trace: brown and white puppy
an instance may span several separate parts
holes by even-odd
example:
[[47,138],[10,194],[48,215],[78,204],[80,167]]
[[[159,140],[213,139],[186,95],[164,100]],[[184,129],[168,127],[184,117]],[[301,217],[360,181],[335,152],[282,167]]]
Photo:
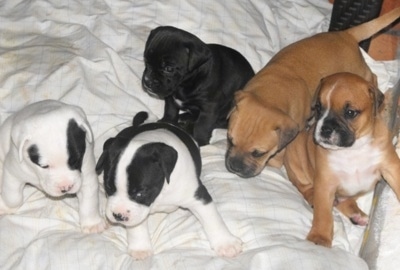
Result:
[[357,74],[376,86],[376,78],[367,65],[359,49],[358,42],[368,38],[400,17],[400,7],[389,13],[371,21],[344,31],[321,33],[299,41],[288,46],[276,54],[263,69],[258,72],[246,85],[242,91],[236,92],[235,99],[236,105],[230,115],[228,130],[228,148],[226,156],[226,166],[228,170],[242,177],[251,177],[260,173],[266,164],[277,167],[282,165],[282,149],[303,129],[310,114],[310,107],[313,94],[321,78],[339,72],[349,72]]
[[400,199],[400,160],[392,143],[392,134],[383,116],[383,104],[384,96],[373,84],[354,74],[348,73],[339,73],[323,78],[320,86],[315,95],[314,108],[316,122],[307,130],[303,130],[286,148],[284,162],[289,178],[314,209],[314,216],[311,230],[306,238],[318,245],[330,247],[332,243],[333,233],[333,224],[332,209],[334,205],[355,224],[364,225],[368,224],[368,217],[357,205],[355,199],[359,196],[372,190],[377,182],[383,177]]

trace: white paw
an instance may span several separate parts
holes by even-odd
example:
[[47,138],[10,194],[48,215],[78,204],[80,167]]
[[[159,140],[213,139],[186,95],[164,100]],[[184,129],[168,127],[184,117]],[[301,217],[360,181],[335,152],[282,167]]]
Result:
[[107,228],[107,222],[106,224],[105,220],[101,219],[98,223],[90,225],[84,225],[82,224],[81,228],[84,233],[99,233],[103,231]]
[[1,198],[1,195],[0,197],[0,216],[2,215],[13,214],[19,209],[17,208],[11,208],[7,207]]
[[131,257],[135,260],[143,260],[153,255],[153,251],[152,250],[148,250],[144,249],[145,250],[129,250],[129,253]]
[[214,243],[213,249],[215,250],[218,256],[227,257],[231,258],[236,256],[242,252],[242,242],[239,238],[232,236],[228,237],[224,238],[226,239],[220,239],[222,240],[217,242],[219,243]]

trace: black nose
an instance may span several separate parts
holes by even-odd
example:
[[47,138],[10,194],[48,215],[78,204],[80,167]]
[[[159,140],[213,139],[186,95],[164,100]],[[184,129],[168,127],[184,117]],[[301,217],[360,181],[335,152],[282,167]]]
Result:
[[323,125],[321,129],[321,136],[326,138],[330,136],[332,134],[333,130],[333,128],[329,126],[325,125]]
[[71,185],[67,187],[63,187],[61,190],[62,193],[64,194],[70,191],[73,187],[73,185]]
[[122,214],[118,213],[119,214],[113,213],[113,217],[114,217],[116,221],[128,221],[128,218],[123,216]]

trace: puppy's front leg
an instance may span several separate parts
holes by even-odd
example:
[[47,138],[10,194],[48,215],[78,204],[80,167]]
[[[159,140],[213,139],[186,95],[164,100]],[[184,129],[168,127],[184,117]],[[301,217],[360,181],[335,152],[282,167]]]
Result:
[[230,257],[234,257],[242,252],[242,241],[238,238],[231,234],[218,212],[214,203],[210,201],[207,205],[199,201],[195,205],[189,208],[189,209],[198,219],[202,225],[209,240],[212,248],[214,249],[219,256]]
[[322,246],[331,247],[332,243],[333,235],[333,221],[332,210],[335,197],[336,187],[330,179],[317,178],[314,182],[314,196],[313,201],[314,211],[312,225],[311,229],[307,237],[307,241],[308,240]]
[[179,109],[176,104],[172,96],[169,96],[165,98],[164,114],[161,120],[159,121],[163,122],[167,122],[175,124],[178,122],[179,114]]
[[211,137],[211,135],[216,119],[217,116],[213,110],[208,110],[210,111],[201,111],[197,119],[196,120],[193,131],[193,135],[194,139],[198,142],[199,146],[202,146],[208,144]]
[[4,164],[4,169],[2,173],[1,185],[0,202],[0,215],[6,214],[10,214],[16,212],[18,208],[22,205],[23,201],[23,189],[26,183],[21,181],[22,180],[15,176],[9,171],[9,168],[15,168],[11,163],[9,167],[8,165],[7,158]]
[[145,221],[138,225],[133,227],[127,227],[127,231],[128,251],[132,258],[136,260],[142,260],[153,255],[153,251],[150,236],[148,229],[148,224],[146,219]]
[[99,200],[99,184],[97,176],[95,172],[95,161],[92,149],[89,145],[88,149],[85,154],[84,159],[82,166],[82,184],[80,189],[77,193],[79,204],[79,212],[81,227],[83,232],[88,233],[98,233],[103,231],[107,227],[106,224],[105,219],[101,217],[100,213]]

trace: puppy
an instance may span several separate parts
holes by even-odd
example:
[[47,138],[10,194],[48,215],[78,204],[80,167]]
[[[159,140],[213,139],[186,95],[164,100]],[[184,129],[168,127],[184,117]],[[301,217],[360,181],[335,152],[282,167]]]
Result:
[[310,114],[310,107],[313,94],[321,78],[337,72],[351,72],[359,75],[376,86],[376,79],[374,75],[366,64],[359,49],[358,42],[368,38],[395,20],[400,16],[400,7],[385,15],[369,22],[344,31],[322,33],[299,41],[284,48],[273,57],[266,66],[262,69],[248,82],[243,90],[235,93],[235,105],[230,115],[228,130],[228,147],[226,155],[226,166],[228,170],[244,178],[251,177],[259,174],[266,165],[281,167],[284,147],[303,129]]
[[0,128],[0,136],[2,140],[0,144],[0,200],[0,214],[15,213],[23,202],[23,189],[26,184],[31,184],[53,197],[61,197],[67,194],[76,194],[79,201],[79,213],[82,230],[87,233],[92,232],[102,232],[106,226],[105,220],[99,214],[99,204],[98,181],[95,169],[95,160],[93,152],[93,136],[85,114],[79,107],[69,105],[53,100],[46,100],[29,105],[7,118]]
[[314,216],[311,230],[306,238],[318,245],[330,247],[332,243],[333,233],[333,224],[332,209],[334,205],[355,224],[364,225],[368,224],[368,216],[359,209],[355,200],[359,196],[374,189],[376,183],[383,176],[400,200],[400,162],[392,142],[392,134],[383,116],[383,94],[371,83],[365,80],[360,76],[349,73],[339,73],[323,78],[320,86],[315,95],[314,107],[315,113],[315,123],[307,130],[303,130],[286,148],[284,162],[289,178],[308,202],[314,209]]
[[[169,26],[161,26],[151,31],[146,43],[144,53],[145,68],[142,78],[142,84],[145,91],[151,95],[165,100],[164,114],[161,121],[178,123],[188,131],[193,136],[200,146],[208,144],[213,128],[227,128],[227,115],[231,108],[233,99],[233,95],[236,90],[241,89],[254,73],[248,61],[238,52],[225,46],[214,44],[206,44],[192,34],[177,28]],[[180,110],[187,113],[179,115]]]
[[201,165],[201,159],[198,147],[194,140],[183,130],[168,123],[150,123],[142,124],[147,117],[147,113],[141,112],[135,116],[132,126],[121,131],[116,137],[108,139],[104,144],[104,150],[97,163],[97,173],[103,172],[105,190],[108,197],[106,209],[106,215],[111,222],[125,225],[127,229],[128,244],[129,252],[134,259],[143,259],[153,254],[152,247],[146,219],[151,213],[162,212],[170,213],[180,207],[188,209],[198,218],[204,229],[212,247],[220,256],[234,257],[242,251],[241,241],[230,233],[218,212],[207,189],[200,181]]

